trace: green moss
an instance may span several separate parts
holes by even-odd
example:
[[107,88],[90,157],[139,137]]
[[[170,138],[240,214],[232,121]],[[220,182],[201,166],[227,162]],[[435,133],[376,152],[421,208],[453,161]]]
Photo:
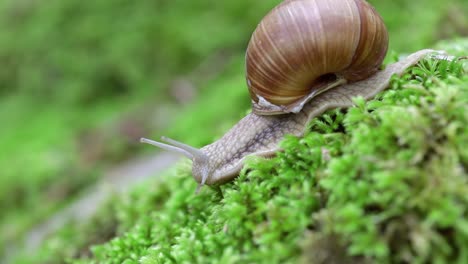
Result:
[[[82,240],[81,251],[71,245],[67,254],[56,244],[71,242],[62,232],[44,245],[40,251],[44,261],[58,260],[67,255],[71,263],[203,263],[210,262],[233,263],[282,263],[286,262],[339,263],[464,263],[468,260],[468,178],[465,170],[468,164],[467,146],[468,138],[467,124],[468,78],[463,69],[463,61],[452,62],[428,60],[409,70],[402,78],[394,78],[389,89],[368,102],[355,98],[356,106],[347,110],[332,110],[313,120],[310,125],[310,132],[302,138],[288,136],[282,143],[284,150],[271,160],[252,157],[236,180],[216,188],[204,188],[198,196],[194,192],[196,184],[190,176],[190,162],[185,162],[159,180],[153,180],[135,190],[132,194],[114,202],[107,216],[114,220],[116,236],[103,244],[91,246],[91,251],[83,250],[88,247]],[[94,227],[66,229],[68,236],[77,232],[93,237]]]

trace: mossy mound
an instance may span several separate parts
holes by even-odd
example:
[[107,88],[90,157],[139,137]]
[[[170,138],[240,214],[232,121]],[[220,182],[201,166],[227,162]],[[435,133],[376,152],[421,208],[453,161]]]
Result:
[[454,62],[427,60],[410,69],[402,78],[394,78],[389,89],[368,102],[355,98],[355,107],[345,110],[331,110],[310,123],[310,131],[304,138],[286,137],[282,144],[285,150],[272,159],[251,158],[239,177],[234,182],[215,188],[204,188],[199,194],[195,194],[196,182],[191,178],[189,162],[182,164],[162,180],[155,180],[137,189],[130,195],[115,199],[91,222],[79,227],[68,227],[47,241],[35,256],[22,257],[19,263],[34,260],[49,263],[66,258],[70,263],[279,263],[292,262],[319,263],[468,263],[468,177],[466,171],[468,163],[468,76],[462,60]]

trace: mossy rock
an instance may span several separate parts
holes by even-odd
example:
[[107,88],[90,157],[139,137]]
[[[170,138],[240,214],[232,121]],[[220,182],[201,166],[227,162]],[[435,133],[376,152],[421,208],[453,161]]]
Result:
[[[250,158],[238,179],[217,188],[204,188],[199,194],[195,194],[196,184],[190,174],[190,164],[185,162],[163,176],[163,180],[152,180],[136,189],[131,194],[113,200],[89,223],[65,228],[51,238],[34,254],[18,258],[18,263],[54,263],[66,259],[71,263],[354,263],[468,263],[468,179],[466,171],[468,163],[468,78],[465,60],[447,61],[426,60],[409,70],[400,78],[393,78],[389,89],[367,102],[360,98],[355,98],[355,107],[330,111],[311,121],[309,132],[302,138],[287,136],[282,143],[284,150],[272,159]],[[467,40],[461,40],[452,44],[441,44],[443,48],[466,46]]]

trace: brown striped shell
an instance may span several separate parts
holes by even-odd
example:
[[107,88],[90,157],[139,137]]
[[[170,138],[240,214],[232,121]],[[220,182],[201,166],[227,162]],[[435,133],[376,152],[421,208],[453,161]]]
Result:
[[388,34],[382,19],[370,4],[363,0],[286,0],[272,10],[260,23],[253,34],[248,46],[246,54],[246,63],[247,81],[253,104],[253,110],[259,114],[277,114],[300,111],[303,105],[313,97],[330,88],[346,83],[365,79],[376,72],[380,66],[386,54],[388,45]]

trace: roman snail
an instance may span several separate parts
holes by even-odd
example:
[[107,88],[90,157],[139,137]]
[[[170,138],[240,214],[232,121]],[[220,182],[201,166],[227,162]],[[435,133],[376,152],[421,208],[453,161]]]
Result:
[[243,166],[244,159],[250,155],[271,156],[280,151],[279,143],[287,133],[301,137],[309,121],[329,109],[349,107],[353,106],[352,98],[360,96],[367,100],[372,98],[387,87],[393,74],[400,74],[434,50],[421,50],[396,63],[388,65],[385,70],[378,70],[386,54],[388,43],[388,36],[386,28],[379,14],[365,0],[285,0],[272,10],[258,25],[249,42],[246,54],[246,77],[250,95],[252,99],[252,112],[242,119],[219,140],[200,149],[163,137],[163,143],[141,138],[142,142],[151,144],[167,150],[179,152],[192,160],[192,173],[199,186],[223,183],[235,178]]

